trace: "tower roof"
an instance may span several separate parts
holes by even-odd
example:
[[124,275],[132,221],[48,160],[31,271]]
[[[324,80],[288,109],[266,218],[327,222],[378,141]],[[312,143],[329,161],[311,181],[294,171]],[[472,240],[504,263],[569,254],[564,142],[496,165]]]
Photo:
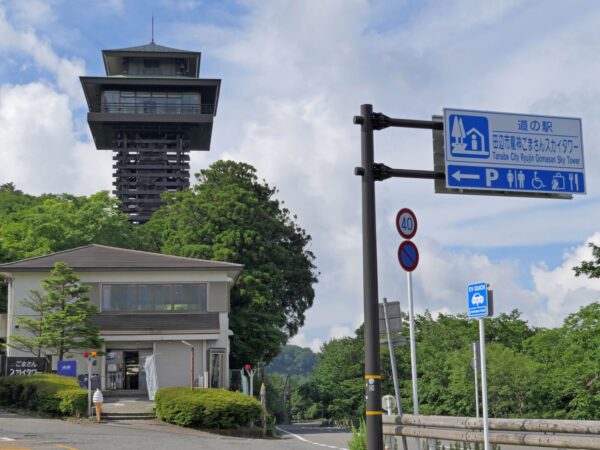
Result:
[[151,42],[151,43],[143,45],[124,48],[117,49],[103,50],[103,52],[143,52],[166,53],[197,53],[193,52],[164,46]]
[[192,51],[177,49],[160,45],[153,42],[143,45],[117,49],[107,49],[102,51],[106,73],[108,76],[121,75],[123,71],[123,59],[127,57],[136,59],[143,58],[177,59],[187,61],[188,74],[186,76],[197,78],[199,77],[201,53]]

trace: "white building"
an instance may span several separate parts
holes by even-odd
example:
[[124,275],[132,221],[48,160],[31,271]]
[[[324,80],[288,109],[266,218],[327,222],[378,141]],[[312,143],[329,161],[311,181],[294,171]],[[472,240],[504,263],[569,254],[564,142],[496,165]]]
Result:
[[[17,321],[18,316],[32,315],[32,311],[22,306],[21,300],[27,298],[31,290],[43,291],[42,280],[47,278],[55,263],[61,261],[73,268],[84,284],[90,286],[89,298],[101,311],[94,319],[100,328],[104,344],[93,372],[100,375],[102,390],[119,390],[146,391],[145,356],[155,355],[158,387],[190,385],[191,349],[184,341],[193,346],[195,383],[215,387],[228,387],[229,334],[228,321],[230,291],[242,269],[242,265],[181,257],[96,245],[88,246],[0,265],[0,275],[8,280],[8,311],[4,325],[9,343],[11,336],[20,332]],[[87,363],[78,351],[74,356],[78,363],[78,375],[87,372]],[[7,356],[32,356],[8,347]]]

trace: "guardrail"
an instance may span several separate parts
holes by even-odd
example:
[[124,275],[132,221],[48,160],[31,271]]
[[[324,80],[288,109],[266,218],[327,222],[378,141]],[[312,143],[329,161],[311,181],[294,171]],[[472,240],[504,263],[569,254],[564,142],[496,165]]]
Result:
[[[490,437],[490,443],[497,444],[558,448],[600,450],[600,421],[556,420],[534,419],[489,419]],[[390,435],[420,438],[467,442],[483,442],[483,419],[464,417],[430,416],[405,415],[401,416],[383,415],[383,435]]]

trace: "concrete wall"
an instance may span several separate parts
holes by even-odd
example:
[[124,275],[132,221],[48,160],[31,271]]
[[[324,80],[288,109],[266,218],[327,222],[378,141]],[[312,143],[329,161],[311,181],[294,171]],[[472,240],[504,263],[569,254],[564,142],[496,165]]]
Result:
[[[191,352],[190,347],[180,342],[156,342],[155,347],[156,363],[158,384],[159,388],[163,387],[182,386],[190,386],[190,374],[191,360],[190,356]],[[194,384],[197,385],[198,381],[198,376],[204,375],[204,371],[207,370],[205,361],[203,341],[187,341],[194,346]],[[208,341],[211,347],[215,341]]]

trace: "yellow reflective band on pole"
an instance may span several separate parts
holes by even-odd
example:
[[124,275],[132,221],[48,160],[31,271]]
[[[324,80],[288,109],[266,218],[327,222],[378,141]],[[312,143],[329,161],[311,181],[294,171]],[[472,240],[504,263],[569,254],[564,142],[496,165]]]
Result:
[[381,379],[384,378],[380,375],[365,375],[365,379]]
[[366,415],[368,416],[373,415],[383,415],[383,411],[366,411]]

